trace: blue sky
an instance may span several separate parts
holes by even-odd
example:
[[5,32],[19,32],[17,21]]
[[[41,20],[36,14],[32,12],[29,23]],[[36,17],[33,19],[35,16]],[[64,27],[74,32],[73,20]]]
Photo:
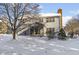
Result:
[[41,4],[42,8],[41,12],[44,13],[57,12],[58,8],[62,8],[63,12],[63,16],[72,16],[76,15],[72,13],[79,11],[77,10],[79,10],[79,3],[41,3],[40,6]]
[[63,12],[63,25],[65,26],[68,20],[70,20],[72,16],[74,16],[78,14],[79,14],[79,3],[40,3],[40,5],[42,9],[41,8],[41,13],[54,13],[52,12],[57,13],[58,8],[62,8]]

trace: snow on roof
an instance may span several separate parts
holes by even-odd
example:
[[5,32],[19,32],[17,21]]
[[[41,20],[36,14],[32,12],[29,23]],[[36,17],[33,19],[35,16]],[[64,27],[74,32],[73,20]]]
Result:
[[61,16],[61,14],[55,13],[41,13],[39,14],[43,17],[55,16]]
[[[42,17],[46,17],[57,16],[61,16],[61,14],[55,13],[39,13],[39,16]],[[24,15],[24,17],[22,18],[32,17],[32,13],[31,15],[27,14],[29,15]],[[19,18],[20,18],[20,17],[19,16]]]
[[0,20],[1,23],[3,21],[1,20]]

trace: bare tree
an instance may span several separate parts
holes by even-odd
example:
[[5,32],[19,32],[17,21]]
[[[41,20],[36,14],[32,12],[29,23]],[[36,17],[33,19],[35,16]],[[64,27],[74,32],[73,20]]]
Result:
[[[16,35],[17,31],[19,28],[20,27],[27,21],[27,19],[31,20],[32,19],[37,19],[38,18],[39,10],[39,5],[34,3],[7,3],[9,4],[5,3],[1,3],[3,4],[0,4],[0,14],[3,18],[4,16],[8,22],[7,26],[8,24],[8,27],[10,27],[13,35],[13,39],[16,39]],[[22,19],[25,17],[26,17],[26,19]]]
[[65,27],[65,31],[66,29],[69,33],[70,30],[70,32],[74,32],[77,27],[78,29],[79,25],[79,20],[78,20],[74,18],[70,19],[72,20],[69,20]]

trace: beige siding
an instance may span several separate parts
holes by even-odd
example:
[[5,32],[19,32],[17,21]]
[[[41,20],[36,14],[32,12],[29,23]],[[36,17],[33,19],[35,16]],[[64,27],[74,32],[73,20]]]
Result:
[[44,30],[44,36],[46,36],[46,32],[47,28],[54,28],[56,33],[58,30],[59,32],[59,23],[60,17],[54,17],[54,20],[56,21],[52,22],[46,22],[46,18],[43,18],[44,23],[45,27],[43,28]]

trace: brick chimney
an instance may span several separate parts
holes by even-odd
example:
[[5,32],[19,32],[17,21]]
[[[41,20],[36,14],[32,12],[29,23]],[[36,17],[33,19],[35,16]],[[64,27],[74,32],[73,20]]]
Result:
[[60,18],[60,23],[59,21],[60,27],[61,30],[62,26],[62,9],[60,7],[57,12],[57,13],[61,15]]

